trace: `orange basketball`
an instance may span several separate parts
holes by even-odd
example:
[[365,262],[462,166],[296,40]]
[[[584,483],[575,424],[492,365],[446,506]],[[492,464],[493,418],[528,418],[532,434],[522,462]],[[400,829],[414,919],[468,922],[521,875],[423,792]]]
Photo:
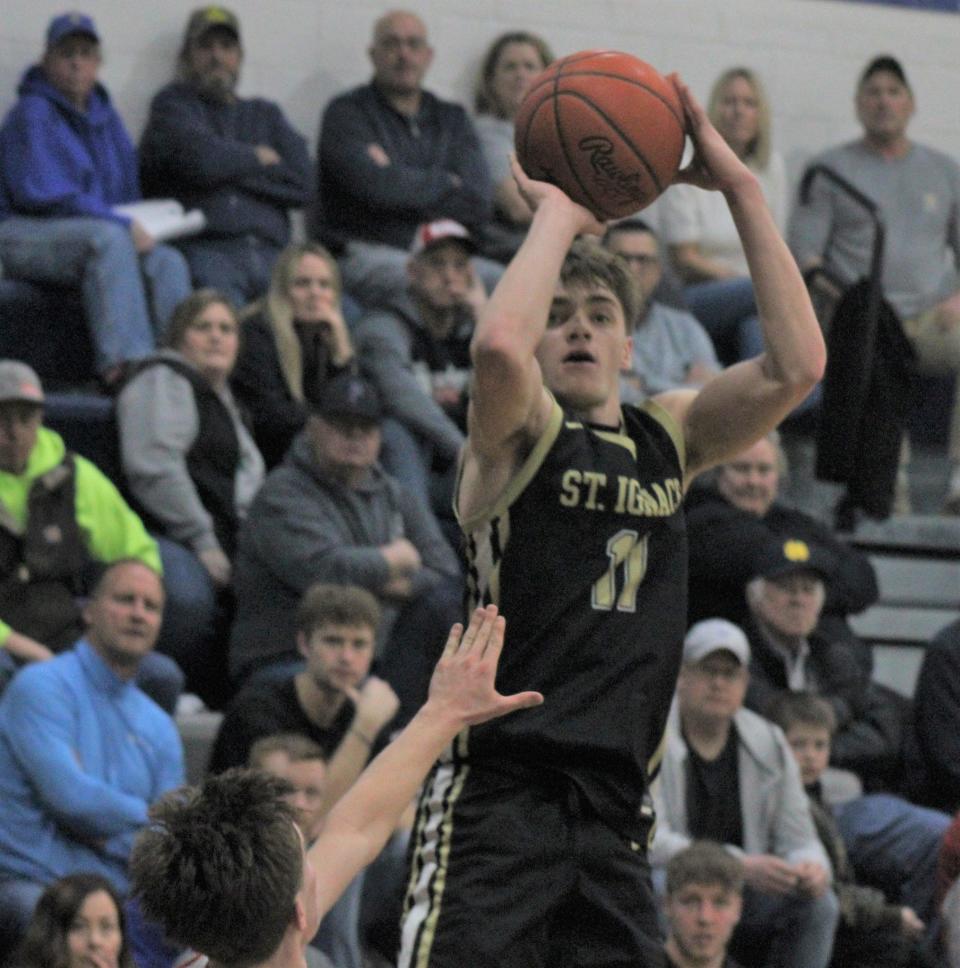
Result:
[[685,133],[683,110],[674,86],[650,65],[626,53],[607,50],[587,50],[567,56],[552,64],[533,81],[515,119],[515,138],[518,161],[531,178],[552,182],[602,220],[629,216],[648,205],[669,186],[682,158]]

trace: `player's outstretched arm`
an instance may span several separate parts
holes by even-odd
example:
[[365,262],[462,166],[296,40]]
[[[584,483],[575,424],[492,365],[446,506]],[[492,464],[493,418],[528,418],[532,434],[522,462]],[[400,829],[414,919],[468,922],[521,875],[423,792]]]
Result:
[[544,699],[539,692],[524,692],[505,697],[496,691],[494,682],[506,624],[494,605],[476,609],[466,630],[459,624],[452,627],[442,656],[434,671],[426,703],[399,736],[374,760],[332,810],[323,829],[311,849],[311,857],[318,872],[318,897],[321,913],[328,910],[355,875],[379,853],[437,757],[462,728],[540,704]]
[[822,335],[801,276],[794,259],[777,228],[755,176],[726,143],[684,83],[674,76],[696,152],[690,164],[677,175],[677,180],[724,193],[741,239],[750,269],[766,350],[761,356],[729,368],[707,384],[697,396],[688,393],[664,394],[659,400],[679,418],[686,431],[688,477],[739,452],[778,424],[810,391],[823,374],[826,356]]
[[545,329],[561,266],[573,240],[581,233],[601,233],[602,226],[587,209],[573,202],[556,186],[528,178],[514,158],[511,163],[518,189],[534,213],[527,235],[478,318],[471,351],[474,370],[469,426],[470,446],[477,455],[495,457],[521,429],[535,427],[538,414],[545,420],[550,408],[534,353]]

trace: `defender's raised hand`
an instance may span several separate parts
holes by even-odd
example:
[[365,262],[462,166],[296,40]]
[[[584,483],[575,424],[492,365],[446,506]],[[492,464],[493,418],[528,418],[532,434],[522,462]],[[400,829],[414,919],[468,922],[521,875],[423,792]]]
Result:
[[504,643],[505,621],[494,604],[475,610],[466,631],[460,623],[452,626],[443,654],[436,667],[432,678],[426,707],[460,721],[464,726],[480,723],[522,709],[540,705],[544,697],[538,692],[529,691],[503,697],[494,686],[499,657]]

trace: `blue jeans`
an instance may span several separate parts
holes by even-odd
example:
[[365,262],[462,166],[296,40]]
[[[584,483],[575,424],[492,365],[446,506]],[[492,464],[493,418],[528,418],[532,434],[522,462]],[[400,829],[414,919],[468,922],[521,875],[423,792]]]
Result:
[[280,247],[251,235],[234,238],[215,238],[193,237],[179,241],[178,247],[187,260],[193,281],[198,288],[213,288],[226,295],[237,310],[264,295],[267,290],[274,264],[281,251]]
[[707,331],[713,341],[724,363],[728,364],[759,355],[763,350],[763,337],[758,317],[752,281],[748,276],[697,283],[686,287],[684,292],[691,310]]
[[764,964],[769,968],[825,968],[829,965],[839,913],[839,903],[833,891],[829,890],[819,898],[802,897],[798,895],[776,895],[763,893],[745,887],[743,898],[743,914],[734,935],[734,956],[736,942],[742,943],[745,938],[756,939],[769,946]]
[[209,695],[220,693],[225,685],[226,616],[220,613],[225,606],[207,571],[194,552],[183,545],[166,537],[155,535],[164,571],[166,602],[157,650],[174,659],[186,676],[188,687],[206,700]]
[[20,943],[32,918],[34,909],[45,888],[44,884],[20,878],[0,879],[0,964],[4,964],[6,959]]
[[189,273],[181,255],[169,246],[157,245],[142,257],[137,255],[129,229],[119,222],[89,217],[51,218],[13,216],[0,222],[0,260],[7,275],[40,284],[79,286],[94,349],[96,371],[103,372],[118,363],[147,356],[165,329],[174,306],[190,293]]
[[934,916],[933,901],[936,880],[935,875],[940,844],[951,819],[948,814],[915,805],[900,797],[889,794],[877,793],[857,798],[835,809],[835,815],[840,832],[859,880],[882,890],[898,904],[912,907],[921,919],[927,922]]

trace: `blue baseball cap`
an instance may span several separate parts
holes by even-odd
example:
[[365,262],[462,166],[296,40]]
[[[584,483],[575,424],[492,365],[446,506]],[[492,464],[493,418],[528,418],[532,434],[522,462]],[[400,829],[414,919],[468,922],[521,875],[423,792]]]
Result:
[[55,16],[50,22],[47,29],[46,40],[48,50],[53,47],[66,37],[78,34],[88,36],[98,43],[100,42],[100,37],[93,19],[88,15],[73,11]]

